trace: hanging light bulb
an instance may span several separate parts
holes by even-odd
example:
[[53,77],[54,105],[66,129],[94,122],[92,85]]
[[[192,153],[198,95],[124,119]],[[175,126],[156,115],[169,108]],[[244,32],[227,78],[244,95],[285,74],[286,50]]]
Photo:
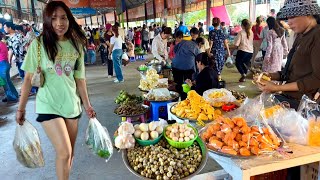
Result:
[[9,20],[10,20],[11,16],[10,18],[10,15],[7,13],[4,14],[4,19]]

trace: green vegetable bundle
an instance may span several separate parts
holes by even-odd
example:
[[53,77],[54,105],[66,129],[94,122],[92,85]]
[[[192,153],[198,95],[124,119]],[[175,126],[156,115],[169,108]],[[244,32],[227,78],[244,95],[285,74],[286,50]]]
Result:
[[113,153],[113,146],[107,129],[99,123],[99,121],[95,118],[89,119],[89,123],[86,132],[86,144],[92,152],[102,158],[106,159],[106,163],[109,160]]

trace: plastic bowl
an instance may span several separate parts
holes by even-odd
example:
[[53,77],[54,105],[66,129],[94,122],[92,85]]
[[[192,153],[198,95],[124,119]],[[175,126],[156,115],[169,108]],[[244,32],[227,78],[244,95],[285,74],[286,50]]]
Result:
[[187,84],[182,84],[183,92],[188,93],[191,89],[191,87]]
[[167,140],[170,145],[175,148],[182,149],[186,148],[192,145],[194,141],[198,138],[198,133],[197,129],[190,125],[187,126],[190,127],[194,130],[195,134],[195,135],[194,139],[190,140],[191,141],[182,142],[178,142],[174,141],[168,137],[167,138],[165,131],[166,133],[166,130],[169,126],[166,127],[163,132],[164,136]]
[[160,141],[163,135],[163,133],[159,135],[158,138],[157,138],[153,140],[142,140],[138,138],[135,138],[136,141],[139,145],[144,146],[148,146],[156,144]]

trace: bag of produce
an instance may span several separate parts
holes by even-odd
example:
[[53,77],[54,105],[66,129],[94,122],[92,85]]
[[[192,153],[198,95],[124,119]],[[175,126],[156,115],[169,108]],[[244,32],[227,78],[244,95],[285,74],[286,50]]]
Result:
[[107,129],[99,123],[99,121],[95,118],[90,118],[88,126],[86,132],[86,143],[89,148],[92,152],[100,157],[104,158],[107,162],[109,160],[113,153],[113,146]]
[[26,167],[31,168],[36,168],[43,167],[44,165],[44,160],[41,147],[40,145],[40,141],[37,130],[36,130],[34,126],[31,125],[29,121],[26,120],[23,125],[17,125],[15,133],[15,137],[13,142],[13,146],[16,153],[17,159],[20,163]]
[[304,95],[303,96],[299,106],[298,111],[302,116],[308,120],[308,129],[307,144],[311,146],[320,146],[320,105],[316,102],[311,100],[308,96]]
[[225,104],[231,102],[235,102],[236,100],[236,99],[232,94],[231,92],[226,89],[222,88],[223,89],[210,89],[206,91],[203,93],[203,97],[208,101],[215,107],[220,107]]
[[259,155],[265,153],[269,153],[275,151],[280,145],[281,140],[277,137],[269,126],[265,126],[257,121],[248,123],[245,118],[244,119],[240,113],[239,115],[232,118],[224,117],[220,117],[212,123],[207,124],[203,131],[201,130],[200,136],[204,141],[209,149],[232,155],[244,156]]
[[169,90],[166,88],[156,88],[158,89],[153,89],[149,91],[149,92],[146,96],[148,100],[163,101],[169,100],[171,99],[171,95]]
[[308,120],[304,118],[297,112],[293,109],[286,109],[274,115],[273,118],[268,119],[268,123],[272,126],[276,128],[279,132],[284,140],[287,142],[295,143],[305,145],[307,144],[307,137],[308,129],[309,123],[308,125]]
[[135,144],[135,140],[132,134],[135,132],[135,128],[134,127],[131,123],[127,122],[123,122],[120,126],[117,131],[118,131],[118,135],[115,139],[115,146],[120,149],[126,149],[133,148]]

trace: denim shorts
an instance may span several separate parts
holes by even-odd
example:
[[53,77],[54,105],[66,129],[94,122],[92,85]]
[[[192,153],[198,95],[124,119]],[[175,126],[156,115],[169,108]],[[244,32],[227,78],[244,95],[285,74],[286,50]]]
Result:
[[65,119],[69,119],[73,120],[80,119],[80,118],[82,114],[81,112],[78,116],[71,118],[66,118],[62,116],[53,114],[39,114],[36,120],[38,122],[42,122],[47,121],[58,118],[63,118],[65,121]]

